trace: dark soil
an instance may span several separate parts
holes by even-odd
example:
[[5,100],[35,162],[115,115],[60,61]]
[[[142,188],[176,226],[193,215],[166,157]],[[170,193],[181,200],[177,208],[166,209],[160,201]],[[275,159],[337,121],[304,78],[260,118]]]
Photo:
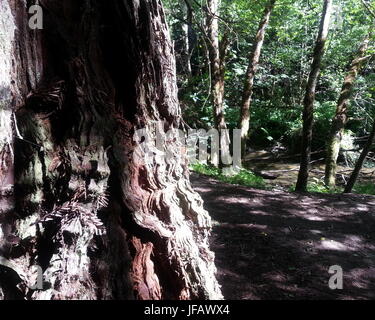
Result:
[[[225,299],[375,299],[375,197],[359,195],[301,194],[278,191],[265,191],[222,183],[208,177],[193,174],[191,178],[196,191],[200,193],[205,202],[205,207],[210,213],[214,223],[211,248],[215,251],[219,280]],[[327,272],[332,265],[340,265],[343,270],[343,289],[331,290],[327,284],[332,275]]]

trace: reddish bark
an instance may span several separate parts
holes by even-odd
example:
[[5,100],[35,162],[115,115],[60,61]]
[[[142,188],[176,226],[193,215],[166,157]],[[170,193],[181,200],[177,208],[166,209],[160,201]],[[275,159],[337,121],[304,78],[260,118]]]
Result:
[[[5,279],[0,279],[5,298],[24,297],[31,299],[209,299],[222,297],[215,276],[214,256],[207,245],[212,224],[209,215],[203,208],[201,198],[191,189],[185,155],[179,154],[179,140],[164,142],[165,146],[174,152],[174,158],[161,161],[154,153],[151,163],[139,162],[144,156],[133,138],[135,130],[145,128],[153,137],[153,126],[156,122],[165,129],[178,128],[181,118],[177,95],[174,57],[161,2],[148,0],[119,2],[65,0],[44,0],[40,2],[44,9],[44,31],[32,31],[27,28],[27,12],[23,1],[6,0],[5,4],[11,7],[14,24],[17,28],[11,55],[15,62],[12,74],[12,99],[7,106],[17,114],[17,122],[23,138],[17,140],[15,147],[15,167],[16,209],[8,212],[4,216],[13,234],[20,238],[20,243],[2,251],[1,255],[19,266],[18,274],[21,290],[14,285],[3,286]],[[48,285],[42,289],[33,289],[29,265],[41,265]]]

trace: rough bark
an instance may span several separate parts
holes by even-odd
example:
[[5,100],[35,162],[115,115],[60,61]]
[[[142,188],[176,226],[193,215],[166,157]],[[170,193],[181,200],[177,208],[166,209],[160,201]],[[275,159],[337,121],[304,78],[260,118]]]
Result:
[[[6,75],[1,91],[3,110],[10,110],[6,116],[7,138],[16,135],[16,122],[20,135],[14,145],[15,208],[1,212],[0,288],[5,299],[213,299],[222,297],[215,275],[214,254],[209,250],[208,239],[211,228],[211,218],[203,208],[201,198],[191,188],[185,154],[180,152],[180,139],[163,140],[163,146],[173,153],[173,157],[158,158],[159,151],[150,145],[153,151],[146,163],[143,147],[134,140],[134,130],[144,129],[152,139],[155,135],[155,126],[165,130],[179,127],[181,118],[177,95],[174,54],[169,37],[162,6],[159,0],[110,1],[39,0],[44,9],[44,30],[31,31],[27,26],[28,16],[25,2],[20,0],[1,0],[0,22],[7,29],[6,55],[1,54],[1,73]],[[10,143],[1,138],[1,150],[7,160],[0,177],[13,170]],[[34,289],[35,271],[31,265],[41,265],[45,281],[43,289]],[[9,130],[9,112],[17,118]]]
[[312,139],[313,119],[315,95],[317,82],[320,71],[321,60],[324,54],[325,45],[328,33],[332,6],[332,0],[324,0],[324,5],[317,39],[315,45],[312,64],[306,88],[304,100],[303,120],[302,145],[300,167],[296,187],[296,191],[306,191],[307,189],[308,175],[311,157],[311,145]]
[[332,121],[330,136],[328,140],[326,157],[325,178],[325,184],[330,187],[334,187],[336,183],[336,166],[341,144],[343,132],[348,119],[348,102],[351,96],[351,95],[355,80],[362,64],[368,57],[364,57],[368,47],[369,37],[366,37],[359,49],[357,55],[351,64],[347,74],[345,77],[341,92],[338,101],[335,115]]
[[258,28],[258,30],[253,44],[252,51],[250,55],[248,67],[245,75],[245,79],[241,105],[240,112],[240,116],[239,127],[241,130],[241,138],[242,152],[244,153],[246,146],[246,142],[248,135],[250,124],[250,113],[251,101],[253,90],[254,81],[255,75],[257,71],[261,52],[264,41],[266,29],[269,23],[270,18],[271,14],[277,0],[271,0],[266,7]]
[[360,156],[357,161],[354,169],[348,181],[344,190],[344,193],[351,193],[359,175],[360,171],[362,168],[364,162],[373,144],[375,139],[375,120],[373,124],[372,130],[366,143],[366,144],[363,149]]

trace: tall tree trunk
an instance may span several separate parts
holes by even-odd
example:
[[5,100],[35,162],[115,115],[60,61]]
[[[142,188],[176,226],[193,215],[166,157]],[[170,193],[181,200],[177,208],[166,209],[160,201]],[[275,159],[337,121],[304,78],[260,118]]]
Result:
[[[228,46],[228,34],[226,33],[221,44],[219,41],[219,25],[218,20],[220,0],[207,0],[207,5],[206,10],[207,14],[206,19],[206,24],[208,39],[208,50],[210,63],[211,79],[211,91],[213,106],[213,115],[215,128],[219,130],[224,130],[227,128],[224,111],[224,103],[225,83],[224,79],[225,75],[225,59]],[[222,135],[220,139],[220,147],[222,150],[222,154],[226,154],[229,155],[229,135]],[[217,166],[219,163],[219,159],[211,159],[212,163]]]
[[337,105],[336,113],[332,121],[330,136],[327,145],[325,176],[325,184],[330,187],[334,187],[336,183],[336,166],[341,144],[343,132],[348,119],[347,112],[348,112],[347,105],[349,99],[350,99],[355,80],[360,69],[362,62],[369,58],[364,56],[368,47],[369,37],[366,37],[360,47],[356,58],[352,62],[344,81]]
[[[177,95],[174,56],[160,0],[115,1],[39,0],[44,9],[44,31],[29,30],[26,2],[19,0],[1,0],[0,24],[7,32],[0,63],[1,95],[7,132],[5,139],[1,130],[1,153],[6,155],[0,178],[4,178],[4,172],[12,172],[11,141],[11,128],[20,133],[15,144],[15,208],[1,212],[0,282],[3,298],[54,299],[218,299],[222,297],[215,275],[214,255],[209,249],[208,239],[212,223],[198,194],[193,191],[189,181],[187,162],[178,139],[163,140],[163,144],[174,156],[161,158],[152,142],[155,135],[155,126],[165,130],[179,127],[181,118]],[[145,161],[144,147],[134,141],[134,131],[142,128],[147,135],[145,144],[154,152],[148,153],[149,161]],[[35,269],[31,265],[39,265],[42,269],[45,283],[42,288],[34,289]],[[11,114],[16,114],[17,120],[10,126]]]
[[249,60],[249,64],[246,72],[243,92],[240,112],[240,116],[239,127],[241,130],[241,137],[242,153],[244,154],[246,147],[246,141],[248,137],[249,128],[250,124],[250,109],[255,75],[257,71],[261,52],[264,41],[265,34],[267,26],[268,26],[271,14],[277,0],[271,0],[266,7],[258,28],[258,30],[253,45],[251,54]]
[[214,119],[216,128],[221,129],[227,128],[226,127],[225,119],[223,110],[224,88],[224,80],[222,76],[222,62],[220,54],[219,37],[219,26],[218,19],[220,0],[207,0],[207,15],[206,19],[208,38],[208,46],[209,56],[211,68],[211,84],[212,94],[214,113]]
[[374,142],[375,138],[375,121],[374,119],[372,130],[368,139],[362,151],[360,156],[357,161],[354,169],[347,183],[345,188],[344,193],[351,193],[359,175],[360,171],[367,156]]
[[184,66],[183,66],[186,77],[190,78],[192,73],[191,60],[192,49],[191,38],[192,29],[193,21],[193,15],[192,8],[191,4],[189,0],[181,0],[181,8],[183,12],[184,20],[182,24],[183,40],[183,59]]
[[306,191],[310,164],[313,121],[315,94],[317,81],[320,71],[321,60],[324,54],[325,45],[328,33],[332,6],[332,0],[324,0],[324,5],[318,35],[314,49],[313,60],[307,84],[304,101],[303,122],[302,142],[301,159],[299,172],[296,187],[296,191]]

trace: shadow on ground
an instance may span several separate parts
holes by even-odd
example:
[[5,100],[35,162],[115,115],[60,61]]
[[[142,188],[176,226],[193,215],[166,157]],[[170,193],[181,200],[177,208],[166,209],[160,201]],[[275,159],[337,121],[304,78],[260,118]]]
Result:
[[[226,299],[375,299],[375,196],[311,194],[304,195],[279,191],[266,191],[231,185],[216,181],[210,178],[193,174],[191,178],[195,190],[200,193],[205,202],[205,208],[209,211],[214,223],[211,248],[215,251],[219,281]],[[331,275],[328,271],[331,265],[338,265],[342,267],[344,274],[342,290],[331,290],[327,284]]]

